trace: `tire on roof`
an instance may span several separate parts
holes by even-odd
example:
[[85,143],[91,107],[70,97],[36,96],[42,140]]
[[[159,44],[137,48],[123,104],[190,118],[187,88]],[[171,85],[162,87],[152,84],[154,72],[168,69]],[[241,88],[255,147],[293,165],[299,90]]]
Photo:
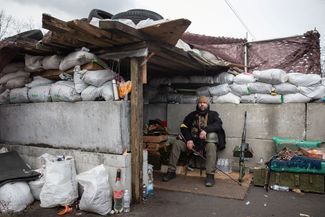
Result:
[[149,18],[153,20],[159,20],[164,18],[159,14],[155,12],[149,10],[143,9],[133,9],[131,10],[130,10],[116,14],[111,18],[114,19],[128,19],[132,20],[135,24],[138,24],[141,20],[145,20]]

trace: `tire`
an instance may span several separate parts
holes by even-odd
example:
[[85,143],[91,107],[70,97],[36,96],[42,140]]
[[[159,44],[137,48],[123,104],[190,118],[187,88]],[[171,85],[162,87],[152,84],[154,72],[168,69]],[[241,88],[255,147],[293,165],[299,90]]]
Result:
[[129,11],[119,13],[113,16],[112,19],[128,19],[132,20],[135,24],[137,24],[142,20],[148,19],[149,18],[153,20],[160,20],[164,18],[159,14],[155,12],[149,10],[141,9],[133,9],[131,10],[127,10]]
[[98,9],[92,9],[89,14],[88,17],[88,21],[89,23],[92,19],[92,18],[96,17],[94,18],[105,19],[111,19],[113,15],[105,11]]
[[6,38],[3,40],[11,40],[11,41],[19,39],[26,39],[41,40],[43,38],[43,34],[41,30],[40,30],[34,29],[36,30],[31,30],[20,33]]

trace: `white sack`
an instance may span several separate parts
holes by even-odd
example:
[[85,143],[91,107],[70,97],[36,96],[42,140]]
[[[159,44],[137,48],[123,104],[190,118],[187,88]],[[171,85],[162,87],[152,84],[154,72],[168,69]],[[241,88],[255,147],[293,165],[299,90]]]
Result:
[[73,78],[75,86],[76,92],[79,93],[80,93],[89,86],[89,85],[82,80],[82,76],[88,71],[86,70],[81,70],[79,65],[78,65],[76,66],[75,66],[74,70],[74,74]]
[[11,90],[7,89],[2,93],[0,95],[0,105],[3,104],[5,104],[9,102],[9,97],[10,91]]
[[84,82],[90,85],[92,85],[96,87],[100,87],[102,85],[106,82],[113,79],[116,75],[117,74],[113,71],[109,69],[105,69],[103,70],[87,71],[83,76],[82,78]]
[[231,93],[228,93],[228,94],[221,96],[215,96],[212,98],[212,102],[215,103],[230,103],[239,104],[240,102],[240,97],[237,96]]
[[256,80],[252,74],[247,74],[241,73],[243,74],[236,75],[234,78],[234,83],[239,84],[246,84],[251,83],[256,81]]
[[114,96],[113,91],[112,81],[109,81],[105,83],[101,88],[100,96],[102,96],[105,100],[106,101],[110,101],[114,100]]
[[283,84],[274,85],[275,91],[277,93],[281,95],[289,94],[293,93],[297,93],[299,91],[297,87],[297,86],[294,85],[290,83],[281,83]]
[[77,93],[74,86],[74,83],[69,81],[60,81],[53,84],[52,84],[50,92],[51,97],[53,102],[61,101],[70,102],[74,102],[82,100],[80,94]]
[[283,95],[284,101],[284,103],[306,103],[310,101],[310,98],[301,94],[302,93],[294,93],[296,94],[291,94]]
[[78,197],[78,191],[76,177],[76,172],[74,159],[70,156],[66,156],[64,160],[60,161],[52,161],[45,157],[45,183],[41,191],[40,196],[40,202],[41,200],[40,206],[44,208],[49,208],[54,207],[60,205],[62,206],[67,205],[71,205]]
[[258,81],[271,84],[278,84],[286,82],[288,80],[288,76],[286,72],[284,70],[280,69],[267,69],[269,70],[264,70],[258,71],[260,70],[253,71],[253,74],[254,76],[257,80]]
[[80,51],[72,52],[62,59],[59,67],[60,71],[65,71],[68,69],[72,68],[77,65],[82,65],[90,62],[96,59],[96,56],[93,54],[83,50]]
[[235,84],[235,83],[231,85],[230,86],[232,93],[233,93],[238,96],[246,95],[250,95],[251,93],[249,89],[247,84]]
[[101,86],[100,88],[92,86],[89,86],[81,92],[81,97],[83,101],[95,101],[96,99],[96,98],[100,97],[101,91]]
[[325,86],[319,84],[319,85],[312,86],[306,87],[298,87],[300,93],[310,98],[315,99],[319,99],[324,97],[325,95]]
[[269,94],[272,92],[272,85],[270,84],[259,82],[253,82],[255,83],[250,83],[248,84],[248,88],[250,93],[254,93]]
[[273,104],[279,104],[283,102],[283,99],[281,95],[277,95],[273,96],[269,94],[256,94],[256,103],[260,103]]
[[10,103],[28,103],[29,101],[28,92],[28,88],[26,87],[22,88],[13,89],[10,91],[9,98]]
[[240,97],[240,102],[243,103],[255,103],[256,101],[256,94],[252,94],[248,95],[244,95]]
[[34,78],[33,76],[33,81],[24,85],[29,88],[30,88],[38,86],[43,86],[48,84],[52,84],[53,82],[52,80],[39,76],[35,76]]
[[209,89],[209,87],[208,86],[204,86],[199,88],[196,90],[196,95],[199,96],[210,96]]
[[44,57],[42,56],[37,56],[27,55],[26,53],[25,58],[25,70],[29,72],[34,72],[39,71],[43,69],[42,66],[42,61]]
[[231,84],[233,83],[234,79],[235,76],[232,74],[227,72],[223,72],[219,74],[214,76],[214,83],[221,84],[222,84],[226,83]]
[[213,84],[214,80],[213,82],[213,77],[211,76],[191,76],[189,77],[190,83],[208,84]]
[[219,96],[224,95],[230,92],[231,90],[228,84],[226,83],[227,84],[216,85],[218,86],[213,86],[209,87],[209,92],[211,96]]
[[23,70],[25,66],[25,63],[23,62],[12,62],[14,63],[7,64],[3,69],[1,72],[1,74],[5,75],[4,74],[12,73],[16,72],[20,70]]
[[6,88],[9,89],[20,88],[26,86],[24,85],[30,82],[30,78],[29,77],[19,76],[21,77],[17,77],[9,80],[6,84]]
[[44,173],[45,171],[42,167],[41,169],[34,170],[42,175],[36,180],[28,182],[28,184],[30,188],[32,194],[35,200],[40,200],[40,193],[45,183]]
[[50,102],[52,100],[50,92],[51,88],[51,85],[46,85],[42,86],[36,86],[30,89],[29,88],[28,94],[29,100],[32,102]]
[[320,75],[316,74],[312,74],[294,73],[290,73],[288,74],[289,78],[288,81],[293,84],[297,86],[311,86],[317,84],[318,84],[321,82],[321,78]]
[[42,61],[42,65],[43,69],[47,70],[52,69],[59,69],[59,67],[62,57],[57,55],[51,55],[53,56],[48,56],[44,57]]
[[30,204],[34,201],[34,199],[29,187],[27,183],[25,182],[17,182],[13,183],[8,183],[0,187],[0,213],[19,212],[23,210]]
[[30,75],[30,73],[23,71],[17,71],[19,72],[11,73],[7,74],[0,78],[0,84],[6,84],[8,81],[17,77],[29,77]]
[[80,210],[82,210],[96,213],[101,215],[105,215],[109,213],[112,209],[112,193],[111,188],[109,184],[108,177],[109,175],[103,164],[102,164],[88,171],[78,174],[76,178],[84,190],[79,205]]

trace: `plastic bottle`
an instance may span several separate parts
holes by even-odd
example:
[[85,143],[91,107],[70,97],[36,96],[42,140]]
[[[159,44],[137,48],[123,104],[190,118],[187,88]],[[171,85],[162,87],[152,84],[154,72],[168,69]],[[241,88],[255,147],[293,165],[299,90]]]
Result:
[[154,195],[154,191],[153,176],[153,167],[150,163],[148,166],[148,180],[147,193],[148,197],[150,197]]
[[119,169],[117,170],[116,181],[113,187],[113,193],[114,205],[114,209],[115,213],[119,213],[123,211],[123,203],[124,187],[121,182],[121,170]]
[[276,185],[271,185],[271,189],[278,191],[289,191],[289,187],[288,186],[284,186],[278,185],[274,184]]
[[228,159],[224,159],[224,172],[228,174],[229,172],[229,160]]
[[147,188],[146,184],[143,184],[142,189],[142,195],[143,193],[142,197],[143,195],[143,200],[146,200],[148,196],[147,192]]
[[112,82],[113,94],[115,102],[117,100],[119,100],[119,97],[117,84],[115,79],[113,79]]
[[130,212],[130,195],[128,189],[125,189],[123,197],[123,208],[124,212]]

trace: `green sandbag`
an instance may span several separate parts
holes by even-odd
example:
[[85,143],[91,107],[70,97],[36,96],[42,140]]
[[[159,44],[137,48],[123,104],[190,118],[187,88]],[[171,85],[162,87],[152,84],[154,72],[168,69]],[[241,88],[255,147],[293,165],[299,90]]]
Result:
[[296,150],[300,148],[300,147],[305,148],[318,148],[322,142],[321,140],[298,140],[285,138],[277,137],[272,137],[272,138],[276,145],[276,150],[277,152],[281,151],[284,147],[286,147],[292,150]]

